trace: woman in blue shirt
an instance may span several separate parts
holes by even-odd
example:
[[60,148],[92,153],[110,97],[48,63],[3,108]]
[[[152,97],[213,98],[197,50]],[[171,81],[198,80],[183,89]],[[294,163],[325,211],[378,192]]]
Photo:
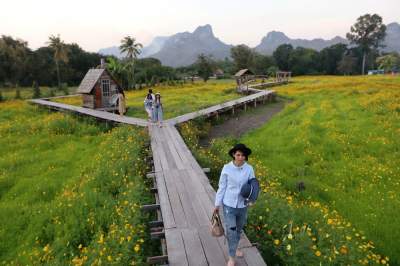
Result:
[[252,151],[243,144],[237,144],[229,151],[229,155],[234,159],[229,163],[224,165],[220,177],[218,190],[216,194],[215,205],[215,210],[217,213],[222,205],[227,238],[228,242],[228,247],[229,259],[227,265],[229,266],[233,266],[235,262],[235,257],[242,257],[243,253],[238,249],[238,245],[242,231],[247,219],[247,207],[245,204],[245,200],[240,193],[242,186],[248,182],[248,180],[255,177],[254,171],[251,165],[247,164],[248,157]]

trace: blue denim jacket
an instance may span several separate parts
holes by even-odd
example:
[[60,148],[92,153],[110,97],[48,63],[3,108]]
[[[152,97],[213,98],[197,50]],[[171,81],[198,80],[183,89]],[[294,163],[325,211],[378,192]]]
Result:
[[233,162],[224,165],[223,170],[222,168],[217,194],[216,192],[215,206],[220,206],[224,205],[235,208],[242,208],[246,207],[244,203],[244,198],[240,195],[240,191],[243,185],[243,184],[247,183],[250,178],[255,178],[253,167],[245,162],[242,166],[239,167],[235,166]]

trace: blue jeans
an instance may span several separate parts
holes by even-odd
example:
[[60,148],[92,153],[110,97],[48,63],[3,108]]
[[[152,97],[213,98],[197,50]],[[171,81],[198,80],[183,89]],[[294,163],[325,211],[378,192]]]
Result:
[[224,205],[223,206],[224,222],[225,224],[227,240],[228,240],[228,252],[230,257],[235,257],[236,252],[239,242],[241,233],[242,233],[244,225],[246,224],[247,218],[247,207],[243,208],[234,208]]
[[154,108],[153,106],[153,121],[155,122],[160,121],[158,122],[162,122],[163,118],[163,111],[161,106],[157,107],[156,105]]

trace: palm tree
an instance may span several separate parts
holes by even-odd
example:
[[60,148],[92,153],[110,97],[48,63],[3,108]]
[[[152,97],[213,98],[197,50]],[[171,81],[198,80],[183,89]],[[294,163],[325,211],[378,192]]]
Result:
[[48,42],[50,49],[51,47],[54,51],[54,58],[56,65],[58,83],[58,87],[60,90],[61,86],[61,82],[59,64],[61,61],[65,63],[69,62],[68,61],[68,55],[67,48],[64,42],[61,40],[59,35],[55,36],[51,35]]
[[121,44],[119,48],[121,52],[122,53],[126,53],[126,58],[130,60],[133,60],[137,58],[137,57],[141,52],[141,50],[139,49],[143,48],[143,45],[140,43],[136,43],[136,39],[134,37],[126,36],[125,38],[121,40]]
[[141,48],[144,46],[141,43],[137,43],[135,38],[128,36],[125,37],[125,38],[121,40],[121,44],[119,48],[121,53],[125,53],[126,55],[127,62],[126,67],[128,74],[128,87],[132,87],[134,83],[134,64],[137,57],[141,52]]

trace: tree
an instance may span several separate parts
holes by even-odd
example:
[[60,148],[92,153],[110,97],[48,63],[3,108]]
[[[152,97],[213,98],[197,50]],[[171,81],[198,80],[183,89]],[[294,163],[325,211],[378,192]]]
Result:
[[339,43],[323,49],[320,53],[320,71],[324,74],[334,75],[338,74],[338,65],[339,63],[342,59],[347,49],[347,45]]
[[300,47],[295,48],[290,54],[289,61],[290,68],[294,75],[318,74],[318,68],[319,56],[318,52],[312,49]]
[[196,64],[197,71],[199,76],[206,82],[213,73],[216,64],[215,63],[210,56],[207,56],[203,54],[200,54],[198,57]]
[[21,99],[21,95],[20,90],[17,86],[16,90],[15,99]]
[[386,72],[397,70],[399,70],[400,68],[400,56],[398,53],[394,52],[395,53],[388,54],[377,58],[376,62],[379,66],[379,69],[383,69]]
[[125,37],[125,38],[121,40],[121,44],[119,48],[121,53],[122,53],[126,54],[125,59],[126,57],[126,64],[125,66],[127,70],[128,74],[128,87],[131,88],[134,86],[134,65],[138,55],[141,53],[141,48],[144,46],[140,43],[137,43],[135,38],[128,36]]
[[62,62],[67,63],[68,61],[67,49],[65,43],[61,40],[59,35],[57,35],[57,37],[53,35],[50,35],[48,43],[50,48],[54,49],[54,53],[53,57],[56,64],[57,78],[58,84],[58,88],[61,89],[60,64],[60,62]]
[[290,69],[289,61],[290,57],[291,54],[293,50],[293,46],[290,44],[283,44],[279,46],[278,46],[276,50],[274,51],[273,56],[277,65],[280,70],[289,71]]
[[15,40],[9,36],[2,35],[0,39],[0,82],[9,82],[15,86],[21,82],[28,74],[26,70],[27,66],[27,59],[31,51],[29,50],[27,42],[20,40]]
[[242,69],[250,68],[253,64],[254,56],[253,50],[247,46],[243,44],[237,46],[235,46],[231,48],[231,56],[234,62],[236,67],[236,71]]
[[362,68],[362,74],[365,75],[365,67],[367,55],[370,51],[377,48],[382,46],[381,43],[383,41],[386,34],[386,26],[382,23],[382,19],[379,15],[375,14],[371,16],[370,14],[367,14],[358,18],[356,23],[351,27],[350,32],[346,36],[349,41],[353,44],[358,45],[361,49],[363,53]]
[[357,73],[357,57],[356,57],[351,54],[348,54],[344,55],[340,61],[339,61],[337,69],[339,73],[346,75],[351,75]]
[[254,73],[256,74],[263,75],[267,74],[269,68],[275,66],[275,62],[273,57],[272,56],[257,54],[259,53],[254,52],[254,57],[253,64],[251,68]]
[[33,83],[33,98],[39,98],[41,97],[41,93],[39,85],[35,80]]

